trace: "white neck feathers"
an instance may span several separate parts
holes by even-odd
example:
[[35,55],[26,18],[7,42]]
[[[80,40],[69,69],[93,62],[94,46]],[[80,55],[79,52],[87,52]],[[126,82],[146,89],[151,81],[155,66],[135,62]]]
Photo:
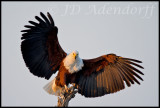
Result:
[[63,61],[65,68],[70,72],[68,73],[72,73],[70,74],[77,72],[82,69],[83,65],[84,67],[83,61],[77,54],[76,60],[74,56],[73,57],[71,52],[70,54],[66,56],[66,57]]

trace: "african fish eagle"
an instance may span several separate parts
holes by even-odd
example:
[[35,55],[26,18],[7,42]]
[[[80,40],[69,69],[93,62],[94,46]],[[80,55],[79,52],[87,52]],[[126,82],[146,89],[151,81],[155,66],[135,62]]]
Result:
[[135,82],[139,84],[141,83],[137,79],[143,80],[139,74],[144,75],[141,71],[136,68],[144,68],[137,63],[142,63],[141,61],[134,59],[118,56],[114,54],[108,54],[100,56],[96,58],[90,59],[81,59],[78,51],[74,51],[68,54],[63,50],[58,41],[58,37],[57,36],[58,32],[58,28],[56,27],[51,15],[47,12],[48,19],[41,11],[40,14],[42,18],[35,16],[39,23],[34,22],[29,20],[30,25],[23,26],[30,29],[23,30],[20,32],[24,32],[21,37],[22,41],[21,46],[22,55],[26,65],[29,69],[31,73],[38,77],[42,77],[48,80],[52,75],[58,71],[58,73],[56,77],[43,88],[50,94],[60,95],[61,90],[68,89],[68,84],[74,84],[78,86],[78,93],[86,97],[97,97],[102,96],[106,94],[114,93],[121,90],[125,88],[125,83],[129,87]]

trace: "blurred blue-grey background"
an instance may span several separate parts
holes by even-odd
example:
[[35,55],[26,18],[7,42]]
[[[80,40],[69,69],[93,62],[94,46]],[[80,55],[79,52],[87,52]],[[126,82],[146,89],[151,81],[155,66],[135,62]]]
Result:
[[158,10],[159,6],[158,2],[2,2],[1,7],[2,11],[1,28],[2,56],[1,89],[1,95],[2,106],[57,106],[57,97],[48,94],[43,90],[43,86],[53,79],[56,75],[55,73],[49,81],[32,75],[26,66],[22,57],[20,48],[21,42],[21,30],[25,29],[23,25],[29,25],[28,21],[31,20],[36,21],[34,16],[41,16],[38,14],[42,11],[45,15],[48,11],[52,15],[56,25],[59,29],[58,35],[59,41],[63,49],[68,53],[74,50],[78,50],[81,58],[89,59],[97,57],[105,54],[114,53],[119,56],[133,58],[143,61],[142,66],[146,69],[142,70],[145,75],[141,77],[145,80],[141,81],[141,85],[135,84],[125,89],[113,94],[109,94],[102,97],[94,98],[86,98],[76,93],[76,97],[70,101],[69,106],[158,106],[159,95],[158,80],[159,82],[158,63],[159,63],[158,58]]

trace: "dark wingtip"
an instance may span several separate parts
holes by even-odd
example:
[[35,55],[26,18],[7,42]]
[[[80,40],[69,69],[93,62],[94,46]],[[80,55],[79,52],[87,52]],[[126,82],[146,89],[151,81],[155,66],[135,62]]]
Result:
[[143,69],[145,68],[141,66],[142,70]]
[[49,11],[48,13],[47,11],[47,15],[50,15]]
[[35,15],[35,19],[38,19],[40,17],[36,16]]
[[40,14],[41,16],[44,15],[41,11]]
[[135,59],[127,58],[123,57],[125,58],[121,58],[123,59],[135,62],[140,63],[142,63],[142,61]]
[[52,17],[48,11],[47,14],[47,15],[52,25],[55,26],[54,21]]
[[47,15],[50,19],[50,16],[52,18],[51,14],[48,12],[47,11]]
[[26,30],[21,30],[21,32],[26,32]]
[[29,27],[26,25],[24,25],[24,27]]
[[21,37],[21,40],[25,39],[23,38],[25,37]]

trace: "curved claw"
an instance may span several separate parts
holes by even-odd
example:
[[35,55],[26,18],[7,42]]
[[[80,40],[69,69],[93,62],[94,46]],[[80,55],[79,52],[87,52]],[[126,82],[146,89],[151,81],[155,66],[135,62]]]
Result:
[[78,90],[78,85],[76,83],[72,83],[72,84],[76,90],[77,88]]

